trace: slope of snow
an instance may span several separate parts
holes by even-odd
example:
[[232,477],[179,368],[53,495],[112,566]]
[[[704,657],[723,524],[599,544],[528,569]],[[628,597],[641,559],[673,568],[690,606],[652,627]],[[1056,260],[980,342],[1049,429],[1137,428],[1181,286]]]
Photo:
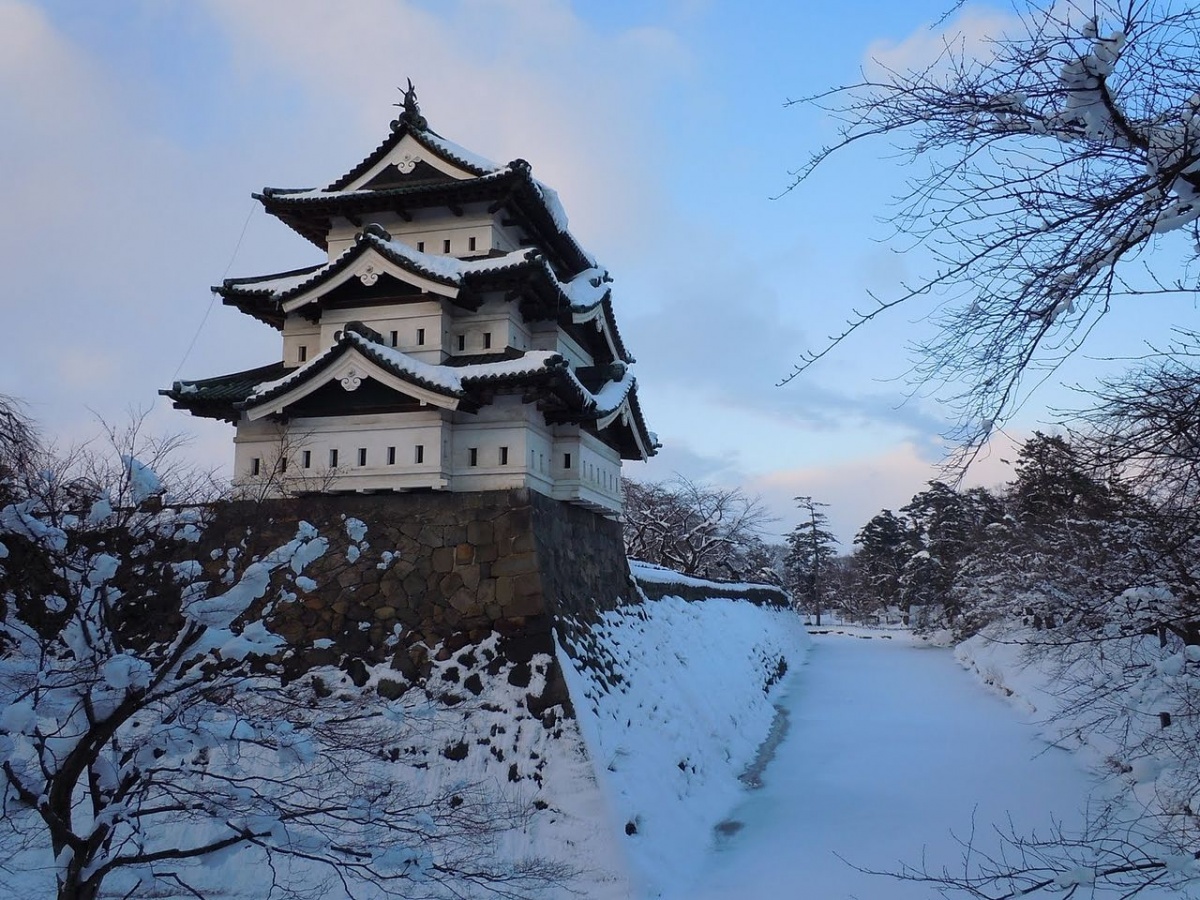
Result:
[[741,795],[741,777],[770,733],[782,674],[802,661],[808,641],[798,616],[791,611],[757,606],[744,600],[718,599],[690,602],[669,596],[604,614],[599,624],[559,655],[570,688],[579,726],[643,897],[655,897],[689,877],[705,856],[715,827]]

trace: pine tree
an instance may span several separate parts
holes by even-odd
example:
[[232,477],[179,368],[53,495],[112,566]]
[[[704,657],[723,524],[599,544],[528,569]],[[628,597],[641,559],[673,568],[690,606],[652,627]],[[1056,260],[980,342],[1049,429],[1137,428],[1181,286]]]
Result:
[[814,501],[809,495],[795,498],[804,518],[787,536],[788,551],[785,560],[788,585],[799,608],[815,611],[816,625],[821,625],[822,601],[826,585],[829,564],[834,557],[837,540],[829,530],[827,516],[820,509],[829,505]]

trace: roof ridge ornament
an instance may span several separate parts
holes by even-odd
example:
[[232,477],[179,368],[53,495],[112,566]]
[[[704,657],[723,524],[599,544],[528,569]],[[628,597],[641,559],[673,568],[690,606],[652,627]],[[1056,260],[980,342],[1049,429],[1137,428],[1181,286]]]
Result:
[[428,122],[421,113],[414,86],[410,77],[407,81],[407,88],[397,88],[403,92],[403,101],[392,105],[401,109],[400,115],[390,124],[393,131],[399,130],[405,123],[414,129],[424,131],[428,130]]

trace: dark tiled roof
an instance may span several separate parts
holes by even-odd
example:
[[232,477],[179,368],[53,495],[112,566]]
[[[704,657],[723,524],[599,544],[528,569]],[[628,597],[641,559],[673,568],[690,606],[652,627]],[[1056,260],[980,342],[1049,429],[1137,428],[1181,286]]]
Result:
[[427,150],[478,176],[487,175],[487,170],[475,165],[472,161],[455,154],[442,144],[433,142],[426,137],[426,130],[412,127],[403,115],[393,122],[391,133],[375,150],[344,175],[337,179],[328,186],[328,190],[343,190],[346,186],[365,174],[397,146],[406,135],[410,135]]
[[171,389],[159,390],[160,394],[171,399],[176,408],[185,409],[198,416],[236,421],[238,417],[237,406],[249,396],[257,385],[281,378],[289,371],[281,361],[252,369],[195,381],[175,381]]
[[344,193],[268,188],[254,195],[269,213],[276,216],[316,245],[324,249],[331,219],[335,217],[351,218],[381,211],[412,210],[485,201],[504,204],[523,227],[538,238],[564,273],[573,274],[589,267],[591,260],[569,232],[560,231],[546,200],[532,177],[528,163],[518,159],[504,169],[469,179],[445,182],[423,182],[374,190],[358,190]]

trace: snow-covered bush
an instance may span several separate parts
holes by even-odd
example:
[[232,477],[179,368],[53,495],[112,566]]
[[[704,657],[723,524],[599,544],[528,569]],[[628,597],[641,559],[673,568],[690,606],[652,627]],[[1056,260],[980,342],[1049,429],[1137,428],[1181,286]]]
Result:
[[399,704],[361,695],[323,700],[307,677],[285,685],[278,674],[289,648],[250,611],[281,599],[280,576],[296,579],[327,550],[328,541],[304,522],[289,541],[262,553],[220,545],[208,529],[211,506],[173,506],[153,469],[127,453],[110,484],[46,473],[6,481],[0,513],[0,865],[14,873],[52,867],[59,899],[100,897],[103,886],[127,896],[165,890],[201,896],[192,882],[198,866],[242,849],[264,864],[256,869],[255,896],[327,895],[327,884],[347,895],[394,893],[415,897],[512,895],[558,878],[558,868],[535,861],[520,865],[498,862],[491,852],[495,837],[522,824],[523,810],[478,787],[448,778],[405,782],[389,767],[421,722]]

